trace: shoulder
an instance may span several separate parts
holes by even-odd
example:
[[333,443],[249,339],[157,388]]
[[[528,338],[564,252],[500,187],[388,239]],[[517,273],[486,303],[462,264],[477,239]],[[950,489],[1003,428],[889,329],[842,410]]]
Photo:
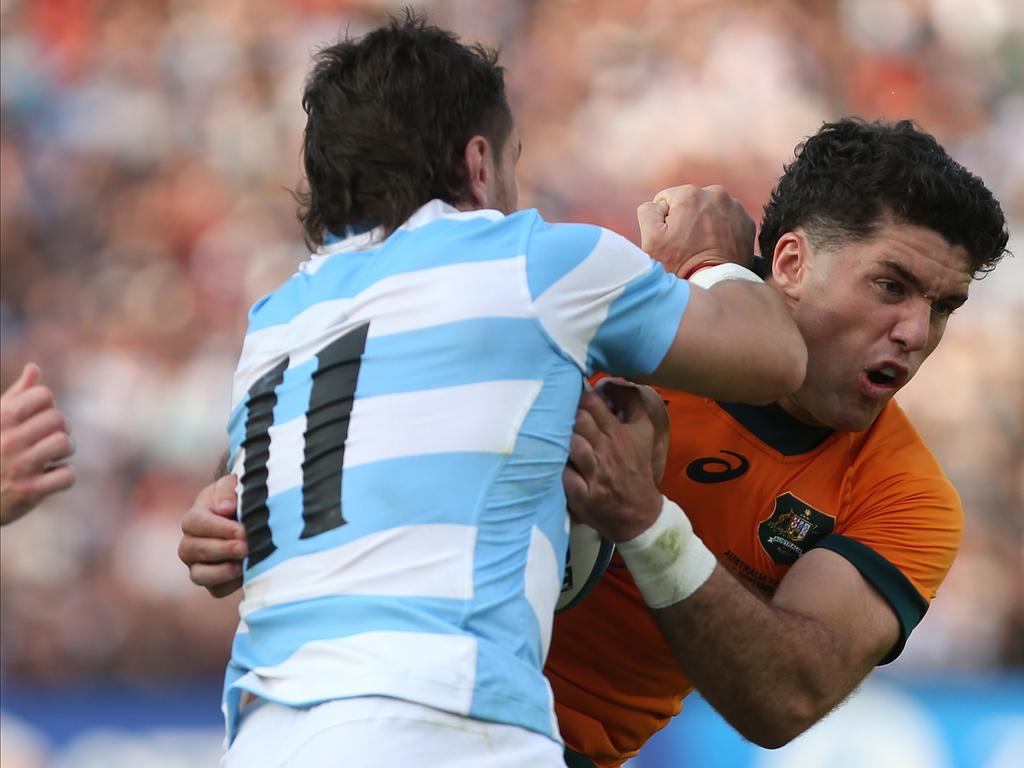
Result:
[[620,252],[641,258],[646,262],[650,261],[646,254],[636,245],[618,233],[594,224],[568,222],[552,222],[545,220],[534,208],[517,212],[507,217],[505,221],[517,223],[529,231],[529,248],[531,253],[538,252],[550,253],[556,256],[585,256],[594,252]]
[[578,223],[554,223],[546,221],[535,211],[524,211],[514,215],[521,216],[526,227],[522,253],[525,257],[531,295],[536,298],[564,277],[572,275],[572,289],[581,288],[597,291],[616,289],[649,272],[655,264],[640,248],[621,235],[597,225]]
[[962,513],[958,494],[941,466],[899,405],[890,401],[870,429],[856,438],[860,444],[855,461],[855,480],[878,489],[898,489],[938,501],[958,516]]

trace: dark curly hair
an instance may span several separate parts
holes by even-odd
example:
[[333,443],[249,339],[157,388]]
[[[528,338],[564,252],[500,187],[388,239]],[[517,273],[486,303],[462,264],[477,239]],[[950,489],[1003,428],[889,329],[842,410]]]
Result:
[[836,245],[870,238],[888,215],[898,222],[926,227],[941,235],[950,245],[961,246],[969,253],[971,275],[977,277],[994,269],[1006,251],[1008,233],[1002,208],[982,180],[953,160],[936,140],[907,119],[892,124],[848,118],[824,124],[820,130],[797,147],[794,161],[787,166],[765,207],[759,241],[761,255],[770,263],[779,237],[800,225],[815,245]]
[[513,122],[505,92],[503,68],[497,65],[497,53],[478,45],[463,45],[452,33],[428,24],[424,16],[408,9],[360,39],[345,39],[318,52],[301,100],[307,117],[303,146],[305,190],[296,193],[300,218],[308,245],[321,245],[328,232],[342,233],[347,226],[382,226],[389,235],[423,204],[436,197],[456,206],[466,198],[468,180],[463,150],[471,136],[484,135],[497,152],[505,144]]

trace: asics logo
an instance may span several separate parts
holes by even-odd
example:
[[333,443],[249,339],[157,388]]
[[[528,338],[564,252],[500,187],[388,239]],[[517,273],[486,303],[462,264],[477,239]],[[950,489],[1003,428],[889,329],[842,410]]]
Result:
[[738,460],[738,463],[732,463],[728,459],[717,457],[701,457],[694,460],[686,467],[686,475],[695,482],[704,483],[718,483],[735,479],[743,475],[749,468],[749,461],[741,454],[724,449],[719,452],[725,454]]

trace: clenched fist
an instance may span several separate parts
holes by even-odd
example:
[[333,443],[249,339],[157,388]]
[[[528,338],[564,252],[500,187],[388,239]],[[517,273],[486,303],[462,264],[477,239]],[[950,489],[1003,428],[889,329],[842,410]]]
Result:
[[741,204],[720,186],[698,187],[691,185],[682,185],[663,190],[655,196],[653,202],[643,203],[637,210],[642,249],[665,267],[666,271],[683,277],[701,263],[735,263],[748,268],[752,265],[755,224]]

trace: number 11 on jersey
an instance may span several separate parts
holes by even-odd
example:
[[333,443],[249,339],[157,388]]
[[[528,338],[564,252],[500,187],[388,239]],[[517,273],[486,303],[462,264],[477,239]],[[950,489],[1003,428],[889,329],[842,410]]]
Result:
[[[341,503],[342,474],[345,448],[358,378],[369,326],[366,322],[328,344],[316,353],[317,365],[311,375],[312,384],[303,437],[302,476],[302,507],[303,527],[300,539],[310,538],[345,524]],[[268,462],[272,446],[270,432],[279,388],[289,364],[288,357],[253,383],[248,393],[248,408],[243,445],[245,453],[242,481],[241,520],[245,528],[249,549],[247,569],[269,557],[277,548],[273,540],[268,503]]]

